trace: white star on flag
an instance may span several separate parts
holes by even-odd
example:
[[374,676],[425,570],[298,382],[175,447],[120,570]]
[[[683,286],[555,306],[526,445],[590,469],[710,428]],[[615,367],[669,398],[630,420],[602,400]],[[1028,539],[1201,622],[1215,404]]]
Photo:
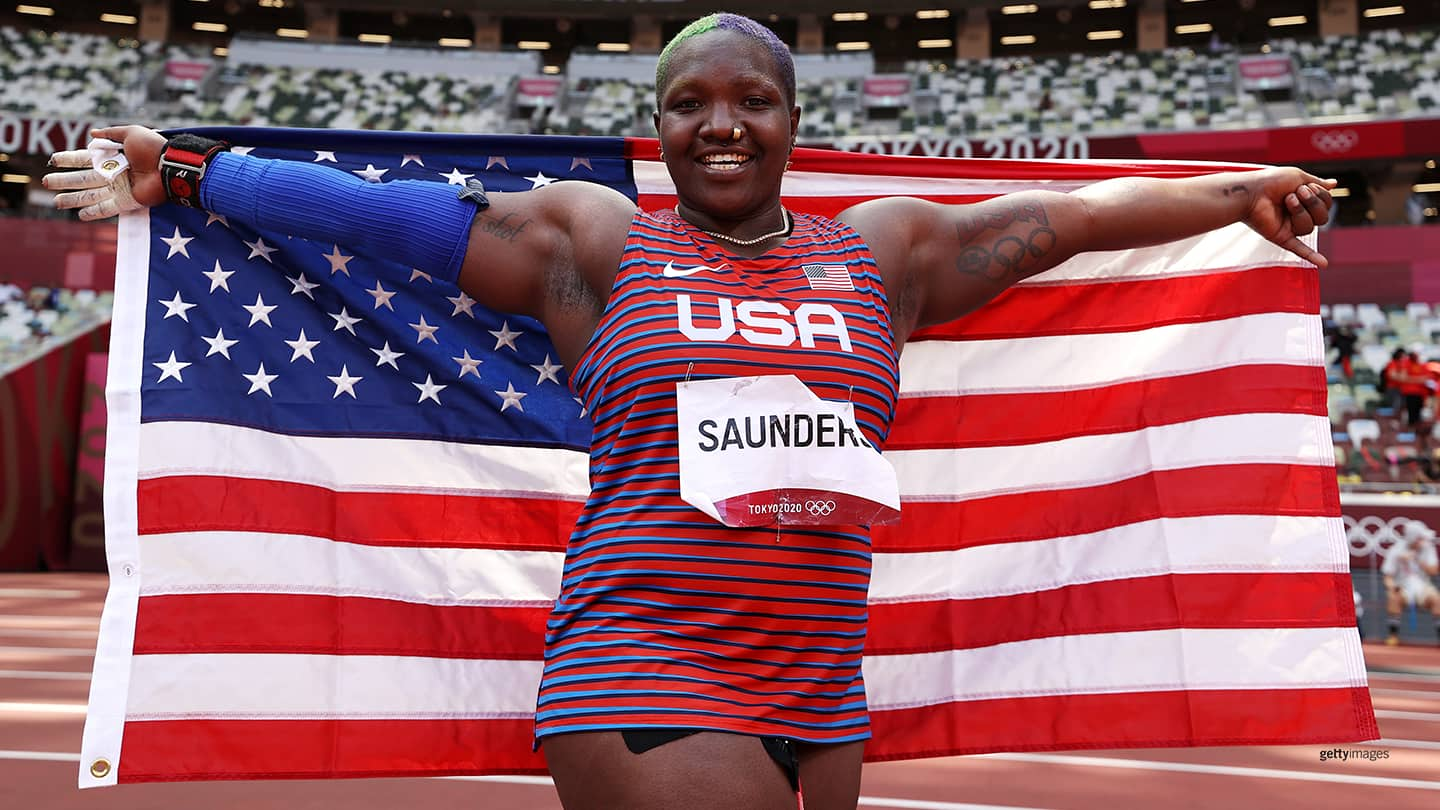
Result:
[[227,228],[229,228],[228,219],[223,215],[217,213],[209,212],[205,226],[208,227],[216,222],[220,223]]
[[352,173],[356,174],[371,183],[379,183],[384,174],[388,173],[388,169],[378,169],[372,164],[367,164],[366,169],[362,170],[352,170]]
[[337,162],[334,151],[314,150],[316,156],[312,162],[328,162],[335,163]]
[[269,396],[273,398],[273,394],[270,388],[270,383],[277,379],[279,375],[267,374],[262,361],[254,374],[242,374],[243,377],[251,382],[251,386],[246,395],[255,393],[257,391],[262,390]]
[[532,190],[549,185],[560,178],[552,178],[548,177],[541,172],[537,172],[536,176],[524,178],[532,183]]
[[423,279],[428,282],[433,283],[433,277],[429,274],[417,269],[412,268],[410,277],[407,281],[412,282],[418,279]]
[[349,394],[353,399],[357,398],[354,389],[354,384],[364,379],[361,377],[352,377],[348,375],[348,366],[342,365],[341,375],[337,376],[330,376],[326,377],[336,386],[335,392],[331,399],[336,398],[343,392]]
[[502,323],[502,330],[497,331],[493,330],[486,330],[498,340],[493,350],[498,350],[503,346],[507,346],[518,353],[518,349],[514,340],[524,333],[521,331],[513,331],[509,329],[507,320]]
[[447,300],[451,302],[454,306],[451,317],[458,316],[462,311],[473,319],[475,316],[472,309],[477,302],[462,291],[455,297],[447,297]]
[[384,344],[382,349],[376,349],[372,348],[371,351],[377,355],[378,359],[376,365],[377,367],[382,364],[388,364],[394,369],[398,371],[398,366],[395,361],[399,358],[405,356],[406,353],[391,350],[387,340]]
[[374,298],[374,308],[379,309],[382,305],[393,312],[395,307],[389,301],[397,292],[385,290],[377,278],[374,288],[366,291]]
[[472,373],[479,379],[478,365],[482,364],[482,360],[470,357],[468,348],[464,350],[462,357],[452,357],[452,359],[460,365],[460,371],[458,376],[462,378],[468,373]]
[[293,363],[302,356],[314,363],[316,361],[310,351],[315,347],[319,345],[319,341],[313,340],[308,340],[302,327],[296,340],[283,341],[293,349],[291,361]]
[[251,318],[248,326],[252,326],[259,322],[263,322],[268,326],[274,327],[269,318],[269,314],[273,311],[278,308],[278,305],[266,305],[263,301],[262,295],[257,293],[257,299],[254,305],[246,305],[242,307],[251,313]]
[[579,417],[583,419],[587,415],[587,410],[584,405],[582,400],[578,397],[571,397],[580,407],[580,412]]
[[183,237],[177,225],[171,238],[160,238],[169,248],[166,258],[168,259],[178,253],[190,259],[186,245],[193,240],[193,237]]
[[229,152],[239,155],[249,155],[256,147],[242,146],[232,146]]
[[258,236],[254,243],[249,242],[242,239],[245,245],[251,249],[251,253],[247,256],[247,260],[258,257],[262,258],[268,263],[274,264],[269,254],[278,251],[278,248],[268,246],[263,242],[263,237]]
[[522,413],[524,410],[521,401],[528,394],[516,391],[513,387],[513,383],[507,382],[507,389],[504,391],[495,390],[494,393],[501,397],[503,401],[501,409],[501,414],[513,406]]
[[582,158],[578,157],[572,159],[570,169],[572,172],[577,168],[581,166],[592,171],[593,173],[593,167],[589,158]]
[[432,375],[427,374],[425,383],[411,383],[421,392],[416,404],[430,398],[438,405],[442,404],[439,399],[438,393],[449,386],[434,383],[432,379]]
[[229,348],[239,342],[238,340],[226,339],[223,333],[223,329],[217,329],[216,335],[212,337],[206,337],[202,335],[202,339],[206,341],[210,347],[205,356],[208,357],[214,354],[219,353],[227,359],[231,359],[228,353]]
[[190,362],[177,361],[174,351],[171,351],[168,360],[164,362],[155,362],[151,364],[155,366],[162,372],[156,383],[162,382],[168,377],[172,377],[176,380],[183,383],[181,372],[184,368],[190,366]]
[[228,286],[228,277],[235,274],[235,271],[226,271],[222,268],[218,259],[215,262],[213,270],[201,274],[210,279],[211,283],[209,292],[212,293],[217,289],[224,289],[227,293],[230,292]]
[[292,289],[291,294],[302,294],[314,301],[314,295],[311,291],[320,286],[318,283],[309,282],[303,272],[298,274],[295,278],[286,277],[292,284]]
[[419,154],[403,154],[401,168],[403,168],[413,162],[423,167],[425,166],[421,157]]
[[451,184],[455,185],[464,186],[467,180],[473,178],[473,174],[462,173],[458,168],[454,168],[450,173],[440,173],[442,177],[447,177],[447,184]]
[[486,165],[486,171],[496,165],[499,165],[508,171],[509,169],[507,158],[502,156],[489,156]]
[[414,323],[408,324],[417,331],[417,336],[416,340],[417,344],[422,342],[428,339],[432,342],[439,343],[434,333],[438,330],[438,326],[430,325],[426,322],[422,313],[419,323]]
[[167,311],[163,318],[167,319],[173,316],[178,316],[184,321],[188,323],[188,309],[193,308],[198,305],[185,302],[181,299],[181,294],[177,291],[173,299],[168,301],[161,299],[157,299],[157,302],[165,306]]
[[338,331],[343,328],[353,336],[355,335],[354,325],[362,320],[361,318],[350,316],[346,307],[342,306],[342,310],[337,313],[326,313],[336,320],[336,324],[332,331]]
[[537,385],[541,384],[547,380],[554,383],[560,384],[556,373],[564,368],[562,364],[552,364],[550,357],[547,353],[542,364],[530,364],[539,374],[537,381]]
[[328,254],[323,254],[330,266],[330,270],[333,276],[337,272],[344,272],[347,276],[349,275],[348,264],[354,257],[341,254],[338,244],[333,246],[333,251]]

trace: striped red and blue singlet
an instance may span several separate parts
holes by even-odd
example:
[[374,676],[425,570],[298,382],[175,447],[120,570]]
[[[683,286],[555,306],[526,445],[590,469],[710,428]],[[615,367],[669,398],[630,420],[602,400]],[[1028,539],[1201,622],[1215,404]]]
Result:
[[[873,445],[881,448],[893,416],[898,387],[898,363],[883,286],[868,248],[853,228],[827,219],[799,214],[784,245],[756,258],[737,257],[673,213],[636,214],[605,314],[570,380],[595,422],[590,465],[591,493],[569,542],[559,597],[547,628],[545,664],[536,714],[536,737],[572,731],[670,727],[716,730],[817,742],[847,742],[870,737],[861,665],[867,618],[866,598],[871,569],[869,531],[865,526],[727,528],[680,499],[675,384],[685,380],[793,373],[820,398],[853,402],[856,421]],[[854,290],[814,289],[803,268],[808,265],[844,266]],[[851,351],[829,330],[804,329],[794,322],[808,312],[841,313]],[[692,328],[682,332],[682,297]],[[835,287],[833,271],[820,287]]]

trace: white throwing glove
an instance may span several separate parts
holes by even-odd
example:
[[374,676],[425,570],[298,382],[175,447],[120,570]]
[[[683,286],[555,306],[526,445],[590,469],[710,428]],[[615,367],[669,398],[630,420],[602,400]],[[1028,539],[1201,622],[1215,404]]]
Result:
[[120,150],[122,144],[106,139],[95,139],[90,142],[87,149],[55,152],[49,162],[56,167],[76,170],[53,173],[45,176],[43,183],[47,189],[68,191],[56,195],[54,202],[57,209],[79,208],[79,219],[90,221],[107,218],[142,208],[132,195],[126,158]]

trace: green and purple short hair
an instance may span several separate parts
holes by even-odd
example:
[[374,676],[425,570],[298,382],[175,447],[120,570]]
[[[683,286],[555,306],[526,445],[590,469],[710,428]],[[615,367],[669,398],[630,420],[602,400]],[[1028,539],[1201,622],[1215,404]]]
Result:
[[796,96],[796,83],[794,63],[788,46],[767,27],[748,17],[726,12],[707,15],[692,22],[673,37],[662,50],[657,63],[655,81],[658,108],[661,95],[668,81],[668,75],[673,53],[681,43],[714,30],[734,31],[764,45],[773,56],[783,90],[792,106]]

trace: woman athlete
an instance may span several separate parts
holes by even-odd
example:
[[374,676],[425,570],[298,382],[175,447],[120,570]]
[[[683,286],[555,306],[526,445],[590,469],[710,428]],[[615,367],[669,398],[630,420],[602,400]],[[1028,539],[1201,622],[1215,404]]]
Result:
[[[546,663],[537,706],[536,734],[566,809],[790,810],[799,781],[807,810],[856,808],[867,721],[861,666],[870,564],[867,525],[725,526],[681,498],[677,390],[686,381],[793,375],[820,399],[853,403],[855,422],[870,446],[881,447],[894,412],[900,350],[916,328],[957,319],[1010,286],[1083,252],[1155,245],[1241,222],[1310,263],[1326,261],[1299,239],[1326,222],[1333,183],[1289,167],[1180,179],[1123,179],[1100,182],[1071,193],[1028,191],[956,207],[903,197],[864,201],[830,220],[786,210],[779,194],[801,118],[790,51],[768,29],[745,17],[723,13],[697,20],[666,46],[657,69],[655,126],[679,202],[674,210],[648,213],[614,190],[588,183],[558,183],[530,192],[456,199],[453,187],[406,181],[373,185],[329,169],[243,157],[203,143],[169,149],[161,134],[135,125],[98,130],[96,136],[120,142],[131,165],[128,191],[84,171],[47,175],[58,205],[91,220],[177,197],[252,225],[363,249],[456,279],[463,291],[492,308],[542,320],[596,425],[591,454],[592,492],[569,543],[561,589],[547,632]],[[206,168],[195,192],[195,171],[160,170],[161,155]],[[815,267],[830,283],[816,290],[805,273]],[[485,228],[498,219],[520,227]]]

